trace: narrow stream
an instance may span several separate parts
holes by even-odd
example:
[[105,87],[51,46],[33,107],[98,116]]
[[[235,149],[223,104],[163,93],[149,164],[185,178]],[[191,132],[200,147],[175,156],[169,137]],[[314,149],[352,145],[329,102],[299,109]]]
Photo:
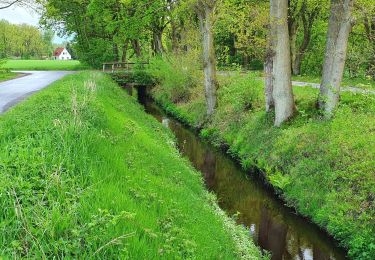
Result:
[[181,153],[189,159],[195,168],[202,172],[207,189],[213,192],[217,195],[220,207],[230,215],[240,213],[238,217],[238,223],[246,226],[254,240],[260,247],[272,252],[272,259],[314,259],[318,260],[345,259],[345,251],[338,247],[336,243],[324,232],[304,218],[298,216],[290,209],[284,206],[280,200],[270,191],[265,186],[259,179],[241,169],[239,165],[227,155],[200,139],[194,132],[168,116],[149,98],[139,90],[139,102],[144,105],[146,111],[172,130],[177,138],[178,146]]

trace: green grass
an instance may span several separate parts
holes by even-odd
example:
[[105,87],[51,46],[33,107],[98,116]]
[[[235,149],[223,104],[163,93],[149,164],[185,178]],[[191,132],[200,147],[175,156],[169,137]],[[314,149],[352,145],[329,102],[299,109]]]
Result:
[[142,107],[122,90],[107,76],[94,72],[83,72],[67,76],[0,116],[0,256],[7,258],[28,258],[137,259],[153,259],[157,258],[176,259],[229,259],[240,258],[261,259],[260,251],[249,239],[248,233],[218,208],[215,197],[205,190],[201,174],[193,169],[187,161],[182,158],[175,147],[175,140],[170,131],[144,112]]
[[[362,78],[344,78],[342,81],[342,87],[352,87],[369,90],[375,90],[375,80],[374,80],[370,78],[366,79]],[[305,82],[310,83],[321,83],[321,77],[317,76],[303,75],[299,75],[301,76],[292,76],[292,80],[295,81]],[[240,73],[246,74],[257,77],[263,77],[265,72],[257,70],[253,70],[255,71],[243,71]],[[234,74],[237,72],[233,71],[224,71],[224,73]]]
[[87,69],[87,66],[84,65],[79,62],[81,61],[73,60],[8,60],[3,67],[4,69],[13,70],[78,70]]
[[[220,87],[218,91],[218,108],[210,124],[204,124],[205,105],[203,88],[200,84],[186,87],[187,99],[180,98],[177,102],[172,100],[173,93],[180,93],[181,84],[177,83],[177,91],[169,87],[168,77],[159,77],[157,81],[159,85],[153,89],[152,95],[171,114],[194,127],[204,125],[201,135],[218,145],[226,143],[229,147],[229,153],[240,159],[244,168],[258,167],[263,171],[268,181],[277,189],[288,204],[296,208],[300,214],[307,216],[339,240],[344,247],[348,248],[350,256],[357,259],[371,259],[375,254],[375,210],[374,206],[375,192],[375,96],[355,94],[346,92],[342,94],[340,105],[332,121],[324,121],[316,109],[318,90],[310,88],[294,88],[298,113],[292,120],[280,128],[273,127],[273,115],[264,113],[263,82],[253,75],[220,76]],[[163,71],[159,70],[154,76],[163,75]],[[171,74],[168,69],[164,74]],[[177,71],[181,68],[174,66]]]
[[[351,78],[344,78],[342,82],[342,86],[345,87],[357,87],[357,88],[373,90],[375,89],[375,81],[371,79]],[[321,82],[321,78],[316,76],[294,76],[293,75],[292,80],[313,83],[319,83]]]
[[15,78],[19,75],[18,73],[10,72],[6,72],[0,71],[0,82],[10,80]]

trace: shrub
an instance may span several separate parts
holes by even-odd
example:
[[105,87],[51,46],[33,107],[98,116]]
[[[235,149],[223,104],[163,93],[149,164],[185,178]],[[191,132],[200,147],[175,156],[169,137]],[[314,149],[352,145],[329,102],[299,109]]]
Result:
[[160,91],[166,95],[167,100],[171,100],[173,103],[177,103],[186,101],[190,99],[191,93],[191,89],[199,84],[201,76],[197,69],[198,65],[193,55],[183,55],[176,57],[169,57],[163,58],[159,57],[153,58],[150,62],[149,68],[147,70],[149,74],[155,79],[157,86],[162,90]]

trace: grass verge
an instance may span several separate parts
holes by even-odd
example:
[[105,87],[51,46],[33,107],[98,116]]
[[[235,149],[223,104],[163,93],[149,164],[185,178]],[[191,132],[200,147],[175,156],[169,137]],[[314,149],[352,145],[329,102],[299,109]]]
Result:
[[94,72],[82,72],[64,78],[15,107],[0,117],[0,255],[11,258],[30,258],[151,259],[159,258],[176,259],[184,258],[211,259],[231,259],[235,258],[258,259],[262,257],[259,250],[249,239],[248,233],[219,209],[214,196],[206,191],[201,177],[178,152],[171,132],[143,111],[142,107],[122,90],[107,76]]
[[[318,90],[309,88],[294,88],[298,114],[287,124],[280,128],[273,127],[273,115],[264,113],[263,82],[254,75],[228,75],[220,77],[220,87],[218,91],[218,108],[210,124],[203,124],[206,111],[202,84],[185,85],[188,80],[182,77],[177,83],[178,75],[184,75],[185,68],[175,64],[156,66],[151,63],[150,73],[156,78],[158,85],[152,90],[152,95],[168,112],[193,127],[202,126],[201,135],[217,145],[226,144],[229,148],[229,153],[240,159],[244,168],[257,167],[263,171],[266,178],[280,193],[287,203],[325,229],[348,248],[350,256],[357,259],[371,259],[375,254],[375,202],[375,116],[375,96],[356,94],[346,92],[342,94],[340,105],[334,118],[330,121],[322,121],[316,109]],[[173,79],[169,79],[169,75],[174,75]],[[191,82],[197,82],[196,78]]]
[[19,76],[19,74],[18,73],[10,72],[4,72],[0,71],[0,82],[10,80],[15,78]]
[[[353,87],[363,89],[371,90],[375,90],[375,81],[371,79],[351,78],[344,78],[342,82],[342,86],[345,87]],[[293,81],[297,81],[313,83],[321,83],[321,79],[320,77],[312,76],[293,76],[292,79]]]
[[2,66],[4,69],[11,70],[80,70],[87,69],[87,66],[84,65],[79,62],[81,61],[73,60],[9,60]]

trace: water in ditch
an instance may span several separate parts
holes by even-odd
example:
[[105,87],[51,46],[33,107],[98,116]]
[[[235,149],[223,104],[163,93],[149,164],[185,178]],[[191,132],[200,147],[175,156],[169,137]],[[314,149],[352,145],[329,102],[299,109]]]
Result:
[[187,157],[195,168],[202,172],[207,189],[215,193],[218,199],[220,207],[230,215],[238,215],[238,223],[245,226],[257,245],[272,253],[272,259],[312,259],[321,260],[346,259],[344,250],[338,247],[334,240],[316,226],[306,219],[296,215],[294,211],[286,206],[257,178],[252,173],[246,172],[231,158],[226,154],[200,139],[195,132],[167,115],[149,98],[140,91],[139,102],[144,105],[145,111],[153,116],[164,125],[172,130],[176,137],[180,152]]

